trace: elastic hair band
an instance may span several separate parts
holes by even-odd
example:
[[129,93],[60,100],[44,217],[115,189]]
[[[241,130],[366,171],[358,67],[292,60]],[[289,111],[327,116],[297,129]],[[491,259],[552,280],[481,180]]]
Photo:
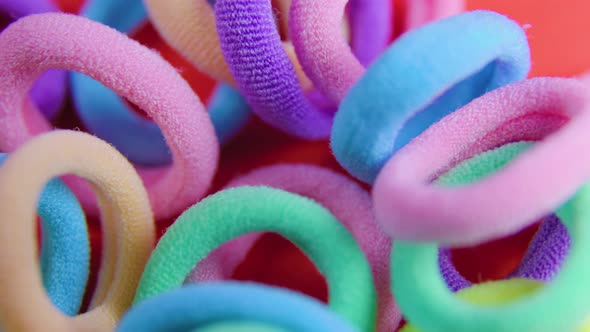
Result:
[[[190,61],[194,66],[215,79],[231,86],[237,85],[222,53],[216,29],[214,9],[206,0],[144,0],[149,15],[155,27],[163,38],[176,50]],[[311,83],[304,73],[298,61],[291,42],[283,42],[282,47],[296,70],[298,81],[303,89],[308,91],[311,87]]]
[[[50,70],[41,75],[34,83],[29,92],[30,97],[44,115],[49,119],[54,118],[61,109],[63,105],[66,94],[66,71]],[[16,21],[18,19],[30,15],[40,13],[57,11],[55,4],[49,0],[4,0],[0,2],[0,16],[6,16],[7,19]]]
[[[489,93],[479,98],[435,124],[391,158],[380,174],[373,189],[376,216],[384,231],[398,239],[409,241],[434,241],[448,245],[469,245],[515,233],[551,212],[553,208],[567,199],[586,181],[590,163],[590,156],[578,153],[584,149],[584,138],[590,123],[588,91],[575,79],[538,78],[516,83]],[[430,181],[457,162],[509,142],[524,140],[538,141],[543,140],[496,174],[470,185],[450,188],[430,185]],[[556,181],[550,181],[546,175],[565,168]]]
[[[127,160],[110,145],[88,134],[72,131],[59,130],[35,137],[11,154],[0,169],[0,261],[0,274],[2,278],[0,285],[0,319],[3,329],[10,331],[35,331],[112,330],[117,320],[131,304],[137,284],[155,240],[153,217],[146,192],[139,177]],[[103,224],[104,242],[100,274],[91,304],[90,311],[73,318],[67,317],[54,307],[44,291],[39,272],[34,234],[37,199],[39,193],[50,179],[67,173],[71,173],[90,180],[97,191]]]
[[432,124],[479,96],[491,90],[526,77],[530,67],[530,53],[525,33],[517,23],[497,13],[486,11],[474,11],[434,22],[404,34],[370,66],[362,77],[350,90],[340,105],[335,117],[331,137],[331,146],[338,161],[352,175],[365,182],[372,183],[387,160],[402,147]]
[[[60,179],[53,179],[46,184],[42,191],[37,204],[37,211],[42,223],[42,233],[40,266],[43,284],[44,288],[52,302],[60,311],[67,315],[72,316],[78,313],[86,287],[89,271],[90,255],[88,233],[85,215],[75,196]],[[0,166],[9,155],[0,153]],[[19,190],[16,186],[13,190]]]
[[[378,313],[377,318],[377,329],[387,331],[395,330],[401,321],[401,315],[392,297],[389,273],[389,254],[391,246],[391,241],[379,228],[374,219],[370,195],[362,188],[350,179],[331,170],[312,165],[299,164],[285,164],[260,168],[231,181],[225,188],[244,186],[266,186],[283,190],[312,199],[330,211],[334,216],[353,236],[364,253],[371,268],[377,292]],[[189,281],[196,282],[211,280],[229,279],[255,243],[260,237],[261,233],[255,233],[240,237],[223,245],[198,264],[189,277]]]
[[[0,72],[0,150],[13,151],[21,144],[37,134],[50,130],[51,126],[28,100],[25,92],[36,77],[47,69],[56,68],[77,71],[101,82],[145,111],[161,129],[172,154],[174,163],[168,167],[146,169],[138,168],[148,192],[156,220],[172,217],[200,199],[207,191],[217,166],[219,148],[212,124],[199,99],[174,68],[157,54],[117,31],[86,18],[60,13],[50,13],[28,16],[14,23],[0,34]],[[66,182],[73,190],[88,213],[96,214],[96,208],[91,189],[79,180],[68,178]]]
[[169,291],[135,305],[123,318],[116,332],[144,331],[148,332],[185,331],[199,327],[203,327],[216,322],[231,322],[248,321],[266,324],[281,329],[278,331],[298,331],[315,332],[336,331],[349,332],[358,331],[332,312],[323,304],[312,298],[289,290],[252,283],[238,282],[224,282],[222,283],[205,283],[187,286]]
[[[394,240],[391,256],[391,265],[396,267],[391,270],[393,291],[406,319],[417,327],[425,331],[556,331],[560,330],[569,331],[580,325],[590,312],[590,299],[587,295],[590,288],[585,282],[590,276],[590,267],[587,263],[590,255],[590,225],[586,222],[590,216],[590,187],[584,186],[579,192],[556,212],[569,231],[572,241],[571,250],[555,279],[535,293],[511,302],[502,306],[484,307],[459,300],[447,286],[439,271],[438,264],[437,244],[432,242],[416,243]],[[514,155],[512,149],[523,151],[523,146],[508,145],[488,152],[488,157],[504,159],[507,153]],[[490,168],[477,170],[478,175],[484,177],[495,171],[494,163],[490,163]],[[544,143],[540,143],[522,154],[526,157]],[[544,184],[551,183],[550,178],[546,177]],[[543,167],[547,165],[538,163],[536,167]],[[545,187],[542,193],[552,189]],[[510,165],[500,171],[507,170]],[[495,206],[496,212],[500,206]],[[504,220],[499,216],[498,221]],[[554,154],[553,158],[560,158]],[[536,193],[542,192],[532,189]],[[455,175],[461,177],[461,173]]]
[[309,199],[280,190],[266,187],[241,187],[224,190],[208,197],[184,212],[167,230],[152,253],[140,282],[135,299],[137,303],[171,289],[181,286],[193,267],[215,249],[230,240],[252,232],[277,232],[293,242],[315,262],[318,268],[325,276],[328,283],[330,307],[353,325],[364,331],[374,330],[375,324],[375,291],[369,266],[362,252],[352,236],[332,214],[320,205]]
[[[76,109],[86,127],[89,131],[112,144],[131,161],[143,165],[164,165],[171,163],[171,155],[165,140],[158,126],[152,121],[141,116],[129,109],[128,105],[114,92],[95,80],[80,73],[72,72],[70,78],[72,94]],[[90,19],[107,25],[124,33],[128,33],[145,21],[147,16],[142,0],[94,0],[88,2],[83,10],[83,15]],[[211,105],[210,114],[211,118],[221,118],[222,121],[212,121],[221,142],[226,140],[244,125],[249,118],[249,110],[248,106],[241,96],[229,87],[217,89],[214,97],[215,103]]]
[[464,11],[466,6],[466,0],[413,0],[405,5],[409,8],[407,8],[407,13],[404,24],[404,31],[408,31],[419,27],[429,22],[433,21],[460,13]]
[[282,328],[280,328],[266,324],[246,322],[240,320],[235,322],[228,322],[208,324],[207,326],[193,330],[191,332],[290,332]]
[[[391,27],[391,1],[333,0],[294,0],[291,7],[289,23],[292,34],[293,44],[298,57],[306,73],[316,87],[332,101],[338,104],[345,97],[348,91],[365,72],[365,66],[369,65],[385,48],[389,41],[391,31],[386,29],[374,29],[375,24],[381,26],[386,24]],[[407,2],[408,14],[414,24],[421,25],[447,15],[461,12],[461,7],[454,4],[465,0],[453,0],[447,4],[448,0],[418,0]],[[341,35],[340,30],[340,25],[347,3],[351,12],[362,11],[367,13],[354,16],[352,28],[354,32],[352,46],[359,45],[356,54],[351,53],[351,48]],[[388,23],[379,23],[383,20]]]

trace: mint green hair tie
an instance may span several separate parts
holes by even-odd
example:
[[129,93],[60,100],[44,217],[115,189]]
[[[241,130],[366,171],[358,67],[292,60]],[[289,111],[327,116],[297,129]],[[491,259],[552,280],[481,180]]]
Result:
[[[529,331],[540,332],[571,331],[581,325],[590,312],[590,245],[590,186],[586,185],[578,191],[576,195],[555,212],[567,228],[572,240],[570,252],[556,277],[549,283],[538,291],[502,306],[484,307],[468,303],[457,298],[447,286],[438,268],[438,245],[434,243],[413,243],[401,241],[394,241],[391,260],[392,287],[397,301],[407,320],[423,331],[441,331],[518,332]],[[459,185],[488,175],[502,167],[519,154],[526,150],[530,143],[513,143],[477,156],[461,164],[442,177],[446,184]]]
[[371,272],[365,257],[352,236],[345,228],[329,211],[310,199],[284,191],[267,187],[253,187],[246,186],[224,190],[208,197],[184,212],[166,232],[151,255],[141,279],[135,298],[136,303],[169,290],[180,287],[196,264],[205,258],[215,249],[230,240],[252,232],[275,232],[284,236],[304,251],[325,276],[328,284],[330,308],[362,331],[374,331],[376,321],[376,297]]

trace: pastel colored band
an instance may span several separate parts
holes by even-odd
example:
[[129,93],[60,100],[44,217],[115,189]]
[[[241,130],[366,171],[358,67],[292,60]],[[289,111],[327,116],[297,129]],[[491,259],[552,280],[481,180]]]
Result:
[[[316,87],[334,102],[339,103],[346,95],[348,91],[365,72],[365,66],[369,65],[385,48],[389,44],[391,29],[374,29],[375,25],[392,27],[391,8],[392,1],[330,0],[294,0],[291,7],[289,23],[294,47],[298,57],[306,73]],[[463,0],[418,0],[406,2],[408,17],[413,27],[428,23],[442,17],[461,12]],[[351,48],[340,32],[340,23],[348,4],[350,12],[363,12],[363,14],[351,16],[352,29],[353,33],[352,47],[357,46],[355,54],[351,53]]]
[[[49,119],[54,118],[62,108],[66,93],[66,73],[62,71],[52,70],[45,73],[39,77],[31,88],[29,93],[34,103],[38,106],[40,111]],[[8,21],[14,21],[28,15],[40,13],[57,11],[56,7],[51,0],[2,0],[0,3],[0,16],[4,16]],[[0,25],[0,29],[5,28]]]
[[[584,185],[575,196],[557,210],[556,214],[566,226],[572,239],[571,250],[554,280],[535,293],[506,304],[502,306],[486,307],[471,304],[458,299],[447,286],[438,269],[437,242],[416,242],[394,241],[391,258],[391,265],[396,267],[391,271],[393,290],[406,319],[419,328],[425,331],[541,331],[572,330],[583,322],[590,312],[590,299],[587,295],[590,289],[584,282],[590,277],[590,267],[587,263],[590,252],[590,226],[586,221],[590,213],[590,187]],[[522,145],[511,144],[488,152],[488,158],[504,159],[524,150]],[[487,169],[472,170],[482,176],[486,176],[497,170],[493,162]],[[540,143],[522,154],[530,154]],[[546,182],[550,182],[550,178],[546,177]],[[460,177],[462,173],[453,175]],[[546,166],[538,163],[539,167]]]
[[240,187],[225,190],[208,197],[186,211],[167,229],[150,258],[138,287],[135,303],[140,303],[149,298],[171,289],[180,287],[194,266],[227,241],[252,232],[276,232],[290,240],[307,254],[325,276],[328,284],[330,307],[354,326],[363,331],[374,330],[376,312],[375,291],[369,266],[361,250],[350,233],[346,229],[332,214],[320,205],[307,198],[280,190],[266,187]]
[[[53,179],[45,185],[37,203],[37,211],[42,223],[42,233],[40,267],[44,287],[53,304],[66,315],[72,316],[78,313],[86,287],[89,271],[90,255],[88,233],[85,215],[76,198],[60,179]],[[0,153],[0,165],[9,155]],[[6,220],[2,222],[16,222],[13,220]],[[16,186],[13,190],[19,190]]]
[[[508,277],[514,277],[527,278],[540,281],[551,281],[557,274],[568,253],[570,245],[570,238],[566,228],[556,216],[552,215],[544,219],[531,241],[523,258],[515,270],[510,273]],[[457,291],[471,286],[473,284],[459,273],[452,263],[452,255],[450,249],[441,249],[439,253],[439,264],[442,276],[451,290]],[[471,161],[477,160],[481,162],[485,155],[482,155],[475,158],[469,160]]]
[[[118,319],[131,303],[138,282],[155,240],[153,218],[146,192],[139,177],[127,160],[110,145],[88,134],[70,131],[54,131],[32,139],[11,154],[0,169],[0,261],[0,274],[2,278],[0,285],[0,320],[4,329],[8,331],[70,331],[111,330]],[[44,291],[39,272],[34,235],[37,198],[46,183],[53,178],[68,173],[74,174],[91,181],[98,194],[103,225],[104,247],[100,273],[89,311],[73,318],[67,317],[54,307]]]
[[[92,78],[79,73],[72,72],[70,78],[73,100],[77,111],[86,128],[94,134],[112,144],[133,162],[142,165],[162,165],[171,163],[171,155],[165,140],[157,124],[129,109],[128,105],[114,92]],[[129,33],[147,19],[147,15],[142,0],[94,0],[87,3],[83,10],[83,15],[91,20],[99,22],[125,33]],[[211,105],[210,116],[218,120],[213,122],[220,141],[226,140],[244,125],[249,118],[249,110],[248,106],[238,93],[229,87],[216,89],[215,103]]]
[[[434,241],[447,245],[465,245],[482,242],[514,233],[551,212],[553,208],[568,199],[586,181],[590,165],[590,156],[582,155],[584,137],[590,124],[589,97],[583,85],[574,79],[538,78],[517,83],[488,93],[435,124],[390,159],[380,174],[373,189],[375,213],[385,232],[398,239],[410,241]],[[524,140],[536,141],[541,139],[542,143],[536,145],[505,168],[491,176],[469,185],[451,188],[431,185],[430,180],[455,163],[478,153],[513,141]],[[565,169],[569,171],[560,173],[559,180],[550,181],[547,175]]]
[[[149,169],[137,167],[147,189],[156,220],[174,216],[198,200],[207,190],[215,172],[218,159],[219,147],[210,119],[198,97],[171,65],[162,59],[159,55],[117,31],[86,18],[60,13],[50,13],[25,17],[6,29],[0,36],[0,62],[0,150],[13,151],[21,144],[37,134],[50,130],[52,126],[42,117],[26,96],[26,91],[36,77],[48,69],[55,68],[77,71],[102,83],[146,112],[161,129],[171,152],[174,163],[170,166]],[[80,181],[73,179],[66,179],[88,213],[97,214],[91,189]]]
[[443,19],[411,31],[398,38],[369,68],[351,89],[340,105],[335,117],[331,137],[332,150],[340,164],[355,177],[368,183],[373,183],[382,167],[395,152],[432,124],[480,95],[509,83],[526,78],[530,65],[530,54],[525,33],[517,23],[497,13],[486,11],[474,11]]
[[[207,0],[144,0],[149,15],[154,25],[164,39],[176,50],[185,57],[197,68],[220,82],[235,86],[235,81],[221,50],[216,29],[214,9]],[[281,45],[288,57],[297,69],[297,75],[303,89],[307,90],[312,86],[300,67],[291,42],[286,42]]]
[[[401,315],[391,295],[389,280],[389,254],[391,246],[391,241],[379,228],[373,216],[372,205],[369,194],[357,184],[348,178],[331,170],[312,165],[300,164],[284,164],[260,168],[231,181],[225,188],[244,186],[266,186],[283,190],[312,199],[330,211],[339,222],[351,233],[366,256],[372,271],[376,289],[378,309],[377,322],[378,330],[395,330],[401,320]],[[205,280],[212,280],[229,279],[261,234],[257,233],[240,237],[223,245],[198,264],[191,274],[189,281],[198,282]]]
[[248,322],[238,321],[236,322],[229,322],[209,324],[205,327],[192,330],[192,332],[288,332],[287,330],[266,324]]
[[[206,283],[187,286],[169,291],[135,305],[123,318],[116,332],[144,331],[148,332],[173,331],[187,331],[197,328],[204,328],[196,331],[208,331],[205,326],[220,322],[238,322],[245,321],[263,323],[270,327],[280,328],[280,330],[271,330],[267,332],[294,331],[305,331],[314,332],[337,331],[349,332],[358,331],[332,312],[323,304],[316,300],[289,290],[252,283],[225,282],[221,283]],[[267,330],[251,330],[263,332]]]

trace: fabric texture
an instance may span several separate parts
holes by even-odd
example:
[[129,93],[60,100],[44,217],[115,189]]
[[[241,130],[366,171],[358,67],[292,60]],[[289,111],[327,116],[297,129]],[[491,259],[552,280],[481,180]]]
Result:
[[[78,71],[99,81],[146,112],[161,129],[172,154],[174,162],[171,166],[155,168],[138,168],[150,196],[150,201],[157,220],[172,217],[200,199],[207,191],[217,168],[219,147],[211,121],[198,97],[170,64],[165,61],[157,54],[113,29],[83,17],[58,13],[48,13],[25,17],[4,30],[0,36],[0,49],[4,50],[0,55],[0,149],[10,152],[35,135],[50,130],[52,127],[29,101],[25,93],[35,78],[47,69],[56,68]],[[68,178],[67,183],[76,194],[88,214],[96,215],[97,209],[91,189],[79,180]]]
[[336,331],[349,332],[360,331],[332,312],[323,304],[314,299],[283,289],[251,283],[224,282],[222,283],[208,283],[186,286],[166,292],[137,304],[125,315],[116,332],[143,331],[147,332],[174,331],[186,331],[217,322],[230,322],[249,321],[267,324],[281,329],[277,331],[296,331],[315,332]]
[[326,277],[330,293],[329,305],[337,313],[354,326],[364,331],[374,329],[376,316],[375,290],[370,269],[365,257],[352,236],[340,222],[334,218],[330,212],[312,200],[280,190],[266,187],[250,187],[246,186],[224,190],[208,197],[186,211],[167,229],[150,258],[140,281],[135,300],[136,304],[168,290],[181,286],[195,265],[224,243],[247,233],[266,231],[276,232],[286,237],[305,252]]
[[[49,70],[40,76],[34,83],[29,92],[31,99],[48,119],[52,119],[61,111],[66,95],[66,72],[57,70]],[[0,14],[4,16],[11,21],[15,21],[27,15],[57,11],[55,4],[49,0],[0,0]]]
[[368,69],[343,100],[335,116],[331,137],[331,145],[338,162],[356,178],[371,184],[387,160],[401,148],[431,125],[477,97],[506,84],[526,78],[530,65],[529,51],[525,33],[518,24],[499,14],[487,11],[473,11],[434,22],[411,31],[398,38]]
[[[112,330],[117,320],[131,304],[137,284],[155,240],[153,217],[146,191],[139,177],[127,160],[110,145],[88,134],[72,131],[55,131],[33,138],[11,154],[0,169],[0,279],[0,319],[3,328],[9,331],[33,331]],[[45,292],[40,278],[34,234],[37,199],[39,193],[50,179],[70,172],[87,179],[93,183],[99,194],[104,236],[104,248],[100,273],[89,311],[71,319],[60,312],[50,301]]]

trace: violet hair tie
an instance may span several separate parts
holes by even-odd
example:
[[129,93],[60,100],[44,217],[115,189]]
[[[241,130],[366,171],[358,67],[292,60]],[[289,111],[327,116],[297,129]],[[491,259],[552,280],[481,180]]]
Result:
[[[149,166],[165,165],[171,163],[171,154],[159,127],[154,122],[135,113],[129,107],[117,94],[98,82],[89,77],[73,71],[70,77],[72,96],[78,113],[88,131],[111,143],[131,161],[140,165]],[[94,21],[102,23],[127,34],[145,21],[147,16],[142,0],[92,0],[87,2],[83,10],[83,15]],[[212,120],[218,139],[222,142],[228,140],[234,134],[243,127],[249,118],[249,107],[238,92],[228,87],[217,87],[209,107],[209,114]]]
[[[62,108],[66,93],[66,72],[57,70],[49,70],[38,78],[30,90],[30,96],[39,109],[47,118],[52,119]],[[51,0],[0,0],[0,30],[4,29],[6,25],[22,17],[33,14],[57,11],[56,7]]]
[[[307,98],[299,84],[293,65],[286,54],[276,29],[269,1],[265,0],[218,0],[215,5],[216,23],[222,51],[239,89],[252,108],[265,122],[291,135],[306,139],[322,139],[328,136],[331,128],[333,113],[332,107],[321,107]],[[390,1],[382,0],[384,9],[378,13],[382,16],[390,17]],[[372,14],[376,11],[365,11],[358,9],[357,14]],[[376,18],[375,23],[380,24],[388,19]],[[362,46],[357,44],[354,50],[360,50]],[[361,18],[357,16],[352,22]],[[369,54],[369,59],[374,54]],[[352,30],[353,35],[357,32]]]
[[[484,95],[434,125],[390,159],[380,174],[373,189],[376,216],[385,231],[397,239],[409,241],[436,241],[444,245],[465,245],[477,243],[511,234],[552,212],[552,208],[567,200],[586,181],[590,166],[590,155],[584,154],[587,130],[590,126],[590,103],[585,86],[575,79],[537,78],[512,84]],[[470,185],[451,188],[430,185],[431,180],[458,162],[483,151],[517,140],[535,140],[544,139],[497,173]],[[569,172],[561,172],[559,177],[548,176],[557,170],[565,170]]]
[[[389,40],[391,31],[387,31],[378,29],[374,30],[374,24],[381,25],[380,20],[386,20],[391,27],[391,17],[386,13],[391,13],[391,1],[333,0],[294,0],[291,7],[289,24],[296,53],[306,73],[317,88],[331,100],[338,104],[344,97],[350,88],[365,73],[365,66],[369,65],[384,49]],[[463,0],[416,0],[407,2],[408,14],[413,24],[420,25],[461,11],[461,6],[454,4]],[[354,55],[351,48],[341,35],[340,30],[340,25],[347,3],[351,12],[360,11],[366,12],[365,14],[352,16],[352,30],[354,31],[352,43],[353,50],[357,44],[359,46]],[[367,52],[358,52],[365,49]]]
[[[256,186],[263,185],[287,191],[313,199],[330,211],[352,234],[365,254],[372,270],[377,293],[378,308],[377,327],[378,331],[390,331],[396,329],[402,318],[390,292],[389,273],[389,254],[391,247],[391,241],[378,227],[374,219],[370,197],[365,190],[348,178],[331,170],[312,165],[298,164],[285,164],[260,168],[231,181],[225,188],[244,186]],[[246,235],[226,243],[197,265],[189,278],[189,282],[199,282],[209,280],[230,279],[238,265],[259,238],[262,233],[255,233]]]
[[331,144],[335,157],[342,166],[355,177],[368,183],[372,183],[383,166],[392,155],[433,123],[479,96],[506,84],[526,78],[530,65],[530,53],[526,36],[522,28],[515,22],[497,13],[488,11],[475,11],[458,15],[431,23],[409,32],[399,38],[372,64],[344,98],[335,116],[331,136]]
[[[218,160],[219,147],[211,121],[198,97],[172,66],[152,51],[113,29],[82,17],[58,13],[49,13],[25,17],[12,25],[0,34],[0,74],[0,150],[12,151],[37,134],[51,130],[52,126],[44,119],[27,97],[26,93],[34,80],[47,69],[56,68],[77,71],[99,81],[146,112],[162,130],[174,161],[171,166],[152,168],[136,167],[147,188],[156,220],[172,217],[200,199],[206,192],[212,180]],[[91,188],[78,179],[66,178],[67,182],[77,195],[88,213],[96,214],[97,210]]]

